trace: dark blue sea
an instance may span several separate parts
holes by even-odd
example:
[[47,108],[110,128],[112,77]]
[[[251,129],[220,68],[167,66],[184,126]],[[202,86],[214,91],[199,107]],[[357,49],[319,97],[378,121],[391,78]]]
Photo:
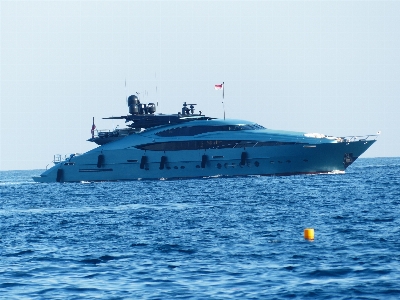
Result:
[[[0,299],[292,299],[400,299],[400,158],[358,159],[344,174],[270,177],[215,178],[187,180],[48,184],[33,183],[31,176],[40,174],[41,170],[0,172]],[[315,229],[315,241],[304,240],[303,231],[309,227]]]

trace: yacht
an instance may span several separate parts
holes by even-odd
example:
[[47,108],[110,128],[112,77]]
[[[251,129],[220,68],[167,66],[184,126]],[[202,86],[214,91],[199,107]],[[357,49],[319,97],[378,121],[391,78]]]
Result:
[[105,119],[125,119],[128,127],[108,132],[100,131],[95,133],[95,126],[92,127],[92,136],[88,141],[95,143],[99,146],[83,154],[72,154],[62,159],[58,155],[54,160],[54,166],[33,179],[37,182],[123,181],[128,180],[202,178],[221,176],[284,175],[334,173],[342,173],[377,140],[377,135],[339,137],[329,136],[322,134],[275,130],[269,129],[250,121],[230,119],[219,119],[205,116],[201,111],[195,113],[195,104],[185,102],[181,110],[176,114],[156,114],[156,107],[154,103],[142,104],[137,96],[133,95],[128,98],[129,115],[104,118]]

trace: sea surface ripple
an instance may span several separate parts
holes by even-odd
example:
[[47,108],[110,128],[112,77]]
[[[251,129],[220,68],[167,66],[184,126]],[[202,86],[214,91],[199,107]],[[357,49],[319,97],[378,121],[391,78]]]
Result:
[[[0,299],[284,299],[288,298],[331,299],[400,299],[400,158],[358,159],[344,174],[279,177],[212,178],[187,180],[49,184],[34,183],[30,176],[39,175],[40,171],[0,171]],[[308,241],[303,238],[303,230],[308,227],[315,228],[315,241]]]

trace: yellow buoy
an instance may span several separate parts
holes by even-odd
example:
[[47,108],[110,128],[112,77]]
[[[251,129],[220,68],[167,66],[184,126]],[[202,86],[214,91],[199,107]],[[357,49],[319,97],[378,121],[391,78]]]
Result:
[[314,229],[312,228],[307,228],[305,229],[304,230],[304,238],[308,240],[314,240]]

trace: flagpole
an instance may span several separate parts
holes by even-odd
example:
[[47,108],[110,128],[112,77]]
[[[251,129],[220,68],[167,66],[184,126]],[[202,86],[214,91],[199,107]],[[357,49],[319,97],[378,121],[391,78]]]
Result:
[[[223,101],[224,99],[224,81],[222,85],[223,93]],[[221,103],[223,103],[224,117],[224,121],[225,119],[225,114],[224,101]]]
[[224,82],[221,84],[217,84],[213,87],[215,87],[215,90],[219,90],[222,89],[223,91],[223,95],[222,93],[223,98],[222,105],[223,103],[224,118],[225,121],[225,114],[224,99]]

